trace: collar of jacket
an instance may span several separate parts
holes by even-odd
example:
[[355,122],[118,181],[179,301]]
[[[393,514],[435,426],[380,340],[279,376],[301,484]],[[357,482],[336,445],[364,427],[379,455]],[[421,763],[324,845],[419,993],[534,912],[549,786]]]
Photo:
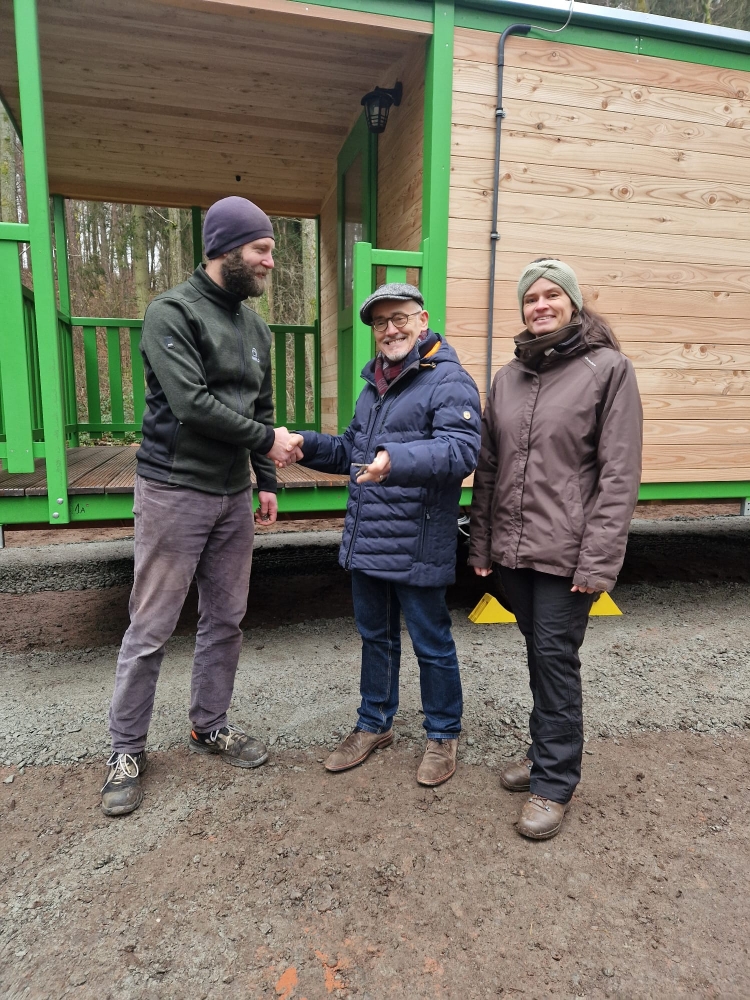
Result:
[[581,322],[580,318],[570,324],[546,335],[536,337],[526,329],[513,339],[516,346],[515,357],[530,369],[537,370],[545,359],[554,351],[559,354],[569,354],[581,346],[583,341],[581,330]]
[[[438,340],[428,348],[423,358],[420,352],[420,343],[418,342],[404,360],[402,372],[389,384],[389,391],[392,386],[401,381],[406,373],[422,367],[430,368],[435,366],[436,356],[443,343],[442,336],[428,329],[428,334],[433,334]],[[361,376],[372,385],[376,387],[375,374],[375,359],[371,359],[362,371]]]
[[238,305],[244,300],[230,293],[213,281],[208,275],[203,264],[200,264],[189,278],[189,283],[199,291],[205,297],[231,312],[236,311]]

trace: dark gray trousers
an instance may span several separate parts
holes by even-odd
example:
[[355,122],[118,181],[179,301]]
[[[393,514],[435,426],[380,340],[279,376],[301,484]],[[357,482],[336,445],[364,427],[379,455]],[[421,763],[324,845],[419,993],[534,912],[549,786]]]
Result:
[[173,633],[193,577],[197,581],[199,596],[199,617],[192,675],[190,720],[196,732],[209,732],[224,726],[233,690],[242,638],[240,623],[246,612],[254,533],[251,489],[229,496],[211,494],[136,477],[134,505],[135,527],[135,578],[129,606],[131,623],[125,634],[118,659],[114,692],[108,716],[113,751],[137,753],[145,747],[165,644]]
[[583,642],[594,595],[571,593],[572,580],[527,569],[499,568],[502,584],[526,643],[530,683],[534,703],[529,722],[532,743],[527,754],[533,765],[531,771],[531,792],[559,803],[568,803],[580,779],[583,743],[582,689],[578,651]]

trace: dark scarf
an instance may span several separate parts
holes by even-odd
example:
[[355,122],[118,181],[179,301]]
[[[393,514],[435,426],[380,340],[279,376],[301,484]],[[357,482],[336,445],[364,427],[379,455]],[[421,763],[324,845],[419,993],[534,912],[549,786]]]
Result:
[[424,358],[441,340],[439,335],[428,329],[420,335],[414,347],[405,358],[397,362],[390,361],[379,352],[375,359],[374,376],[377,389],[379,396],[383,396],[393,381],[401,375],[403,371],[420,358]]
[[516,345],[515,356],[526,365],[533,369],[538,369],[542,362],[554,350],[561,354],[574,345],[581,335],[581,320],[578,316],[568,325],[547,335],[535,336],[526,329],[513,339]]

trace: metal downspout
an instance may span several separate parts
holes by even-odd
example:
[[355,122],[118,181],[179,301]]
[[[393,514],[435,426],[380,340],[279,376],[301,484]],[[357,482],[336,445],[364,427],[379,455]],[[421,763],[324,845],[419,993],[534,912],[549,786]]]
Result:
[[497,230],[498,218],[499,184],[501,137],[502,121],[505,116],[502,102],[503,98],[504,53],[506,40],[509,35],[528,35],[532,25],[518,23],[509,25],[502,33],[499,40],[497,62],[498,74],[496,116],[496,135],[494,169],[492,220],[492,230],[490,236],[489,316],[488,314],[486,394],[489,398],[492,381],[492,360],[496,250],[500,237]]

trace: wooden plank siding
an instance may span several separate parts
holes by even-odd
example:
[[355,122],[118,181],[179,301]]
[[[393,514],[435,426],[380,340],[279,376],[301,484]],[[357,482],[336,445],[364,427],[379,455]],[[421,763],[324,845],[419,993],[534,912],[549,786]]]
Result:
[[400,107],[391,109],[388,128],[379,138],[378,149],[377,246],[384,249],[415,251],[420,250],[421,232],[425,51],[425,43],[419,40],[389,74],[388,87],[400,80],[403,85],[403,98]]
[[[513,337],[522,328],[515,293],[517,276],[529,260],[547,254],[567,260],[577,271],[587,305],[606,315],[635,366],[644,405],[644,482],[750,479],[750,73],[525,38],[510,38],[507,42],[501,163],[493,369],[512,358]],[[457,28],[455,40],[447,333],[483,392],[485,383],[489,263],[495,122],[497,34]]]

